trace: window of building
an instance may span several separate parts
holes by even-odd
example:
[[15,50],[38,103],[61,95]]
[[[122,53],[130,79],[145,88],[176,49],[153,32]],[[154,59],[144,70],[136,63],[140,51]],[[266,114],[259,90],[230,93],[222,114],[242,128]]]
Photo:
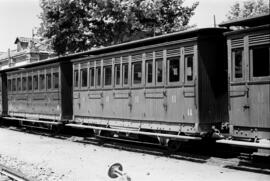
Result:
[[233,64],[232,62],[233,68],[233,77],[236,78],[243,78],[243,49],[236,49],[232,50],[232,58]]
[[267,46],[253,47],[252,50],[252,57],[251,57],[253,65],[252,64],[253,72],[253,77],[259,77],[270,76],[270,47],[269,45]]
[[132,64],[133,76],[133,84],[141,84],[142,80],[142,62],[136,62]]
[[95,81],[94,83],[95,77],[95,69],[94,68],[90,68],[89,70],[89,74],[90,78],[89,77],[90,83],[90,87],[94,87],[94,85]]
[[32,76],[28,76],[28,91],[32,91]]
[[163,79],[163,63],[162,59],[157,59],[156,62],[156,83],[162,83]]
[[106,86],[110,86],[112,83],[112,66],[106,66],[102,69],[104,70],[103,75],[104,73],[104,85]]
[[14,77],[12,80],[12,91],[16,91],[16,79]]
[[22,91],[26,91],[27,89],[27,78],[26,77],[22,77]]
[[169,82],[179,82],[180,78],[180,57],[171,57],[173,58],[169,58],[168,61],[168,66],[169,78]]
[[101,67],[96,67],[96,86],[99,87],[101,86]]
[[118,86],[120,85],[120,74],[121,76],[120,64],[116,64],[115,67],[115,85]]
[[122,73],[123,81],[123,85],[128,85],[128,76],[129,72],[128,74],[129,70],[128,72],[129,67],[128,69],[128,63],[124,63],[126,64],[122,64]]
[[153,60],[147,60],[146,63],[146,83],[149,84],[153,83]]
[[39,77],[39,88],[40,90],[44,90],[45,88],[45,75],[44,74],[40,74]]
[[189,55],[185,56],[185,81],[190,82],[188,81],[193,81],[194,77],[194,72],[193,74],[194,68],[194,56],[192,55]]
[[19,76],[17,79],[17,91],[21,91],[21,78]]
[[33,77],[33,88],[34,90],[38,90],[38,77],[39,76],[35,75]]
[[87,68],[83,68],[83,70],[82,68],[80,72],[81,78],[81,87],[87,87],[88,77],[87,72]]
[[51,89],[52,88],[52,84],[51,73],[47,73],[46,76],[46,85],[47,89]]
[[12,83],[11,79],[8,79],[8,91],[11,91],[11,81]]
[[59,73],[58,72],[54,72],[53,75],[53,87],[54,89],[58,89],[59,87]]
[[79,87],[79,71],[78,70],[74,70],[74,87],[77,87],[75,88]]

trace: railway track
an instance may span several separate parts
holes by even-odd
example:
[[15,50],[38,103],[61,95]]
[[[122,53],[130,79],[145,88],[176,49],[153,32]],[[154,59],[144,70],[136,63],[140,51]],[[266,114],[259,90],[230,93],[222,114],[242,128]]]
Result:
[[211,143],[207,143],[197,142],[196,141],[183,144],[180,151],[176,152],[171,152],[165,147],[158,144],[125,139],[117,138],[110,138],[103,136],[92,136],[88,134],[80,133],[79,135],[69,132],[63,132],[57,135],[47,132],[37,130],[33,130],[23,129],[15,127],[10,128],[15,131],[26,132],[37,135],[42,136],[50,137],[63,140],[85,144],[96,145],[108,148],[122,150],[144,154],[148,154],[161,157],[167,157],[173,159],[185,160],[188,161],[213,165],[217,165],[226,168],[266,174],[270,174],[270,166],[269,164],[270,158],[256,158],[252,157],[249,149],[240,148],[236,147],[232,147],[228,145],[223,145]]
[[34,181],[28,178],[23,174],[13,169],[8,167],[1,164],[0,165],[0,181],[28,181]]

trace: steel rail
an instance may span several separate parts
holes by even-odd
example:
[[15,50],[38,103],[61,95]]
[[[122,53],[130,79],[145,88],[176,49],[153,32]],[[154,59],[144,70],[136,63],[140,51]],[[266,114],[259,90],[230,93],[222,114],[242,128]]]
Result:
[[9,168],[1,164],[0,165],[0,174],[4,175],[13,180],[18,181],[31,181],[30,179],[26,178],[26,176],[21,173],[18,173],[20,172],[14,170],[14,169]]

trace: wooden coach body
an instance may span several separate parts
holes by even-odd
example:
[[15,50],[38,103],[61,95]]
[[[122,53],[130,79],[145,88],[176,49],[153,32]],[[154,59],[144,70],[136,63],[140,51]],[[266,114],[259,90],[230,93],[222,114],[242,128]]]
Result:
[[230,132],[231,136],[236,138],[261,139],[270,139],[270,29],[269,21],[270,15],[266,16],[263,16],[247,19],[240,21],[236,21],[222,24],[221,26],[243,26],[246,28],[226,33],[228,50],[229,93],[230,92],[229,104]]
[[179,134],[192,135],[198,135],[203,132],[208,132],[213,125],[220,126],[223,121],[227,121],[228,117],[227,110],[227,90],[226,61],[225,41],[223,35],[225,29],[213,28],[188,31],[150,38],[90,51],[90,56],[73,60],[73,101],[74,121],[79,124],[99,126],[110,128],[117,128],[135,130],[148,130],[160,132],[175,132]]
[[72,66],[70,62],[59,62],[58,58],[50,60],[44,61],[26,65],[24,66],[11,68],[5,71],[7,75],[7,82],[8,116],[16,118],[22,118],[36,120],[43,120],[58,121],[67,120],[72,118],[72,78],[71,74],[72,70]]

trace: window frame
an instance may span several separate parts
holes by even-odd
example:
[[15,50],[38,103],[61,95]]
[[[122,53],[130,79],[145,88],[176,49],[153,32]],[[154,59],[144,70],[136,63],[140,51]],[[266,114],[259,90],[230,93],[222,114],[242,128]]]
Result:
[[[52,73],[51,69],[46,69],[45,78],[46,83],[45,81],[46,86],[46,90],[48,91],[51,91],[52,89]],[[48,85],[48,75],[50,75],[50,88]]]
[[7,90],[8,92],[12,92],[12,79],[13,78],[9,77],[7,79]]
[[[94,66],[90,67],[89,68],[89,87],[90,89],[94,89],[95,87],[95,71],[96,71]],[[92,71],[90,70],[93,70],[93,77],[92,75]],[[92,84],[93,81],[93,86]]]
[[[184,80],[185,84],[194,84],[195,76],[195,54],[187,54],[185,55],[184,56]],[[188,62],[187,61],[189,57],[192,57],[193,68],[192,69],[192,78],[193,78],[192,80],[188,80],[187,75]]]
[[[249,61],[250,65],[249,68],[250,76],[249,74],[250,80],[254,81],[269,80],[270,78],[270,44],[265,44],[263,45],[258,45],[250,46],[249,49]],[[269,75],[267,76],[254,76],[253,73],[254,67],[253,60],[254,62],[253,57],[253,53],[254,49],[265,48],[267,48],[268,47],[269,64]]]
[[[79,84],[80,89],[87,89],[89,85],[88,84],[89,80],[88,79],[88,67],[86,66],[82,66],[80,67],[79,76],[79,81],[80,79]],[[83,86],[83,75],[82,75],[85,70],[86,70],[86,84],[87,85]]]
[[[164,72],[164,64],[163,66],[164,62],[164,59],[162,58],[155,58],[155,62],[154,60],[155,64],[155,78],[154,82],[155,80],[155,85],[158,86],[163,86],[165,81]],[[158,82],[158,74],[157,67],[158,69],[157,62],[161,62],[162,71],[161,76],[162,74],[162,81],[160,82]]]
[[[60,82],[61,78],[60,77],[60,72],[58,67],[57,71],[55,68],[52,72],[52,89],[55,90],[60,90],[61,86],[60,88]],[[54,75],[57,74],[58,76],[58,85],[57,83],[58,87],[56,89],[55,84],[56,86],[54,79]]]
[[[106,88],[111,88],[113,85],[113,66],[111,65],[107,65],[103,66],[103,87]],[[106,74],[107,76],[105,69],[109,68],[110,66],[111,72],[111,77],[110,84],[108,85],[105,84],[106,82],[105,78],[106,80]]]
[[[98,89],[102,88],[102,67],[103,66],[99,65],[95,67],[95,88]],[[100,70],[100,71],[99,74],[100,72],[100,77],[98,77],[98,70]],[[100,80],[98,83],[98,78],[100,78]],[[99,86],[98,84],[99,82]]]
[[[131,63],[131,69],[132,67],[131,71],[132,69],[131,73],[132,77],[131,75],[131,81],[132,87],[141,87],[143,83],[143,61],[135,61]],[[135,66],[136,64],[140,64],[141,70],[140,83],[134,83],[135,81]]]
[[[167,85],[179,85],[179,84],[181,81],[181,56],[179,55],[177,56],[171,56],[166,58],[167,66],[166,74],[167,78]],[[171,61],[176,59],[177,57],[178,59],[179,66],[178,71],[178,81],[170,81],[170,63]]]
[[[22,87],[21,74],[18,74],[16,77],[16,89],[17,91],[15,92],[20,93],[22,91]],[[18,81],[19,79],[20,81],[21,82]]]
[[[38,90],[41,91],[46,91],[46,82],[45,71],[43,70],[39,70],[38,77],[39,81],[38,79]],[[41,77],[43,77],[43,88],[42,86]]]
[[[32,73],[33,72],[27,74],[27,92],[32,92],[34,90],[33,87],[33,77]],[[29,78],[31,78],[31,89],[29,89],[29,82],[30,84]]]
[[[122,83],[122,87],[125,88],[129,87],[129,84],[130,80],[129,79],[130,75],[128,74],[130,74],[129,69],[129,62],[126,62],[121,64],[121,68],[122,72],[121,70],[122,80],[121,78]],[[126,72],[124,68],[122,67],[126,66],[127,68],[127,83],[125,83],[125,82],[124,79],[125,81],[125,76],[124,76]]]
[[[146,87],[149,86],[154,86],[155,84],[155,65],[154,67],[155,62],[153,58],[151,59],[146,59],[145,62],[145,83]],[[152,64],[152,82],[150,83],[148,83],[148,62],[151,62]]]
[[[122,84],[122,64],[121,63],[118,63],[114,64],[114,84],[115,88],[120,88]],[[119,67],[119,84],[115,84],[117,83],[117,73],[116,68]]]
[[[231,80],[235,82],[237,82],[244,81],[245,79],[245,63],[244,52],[244,48],[242,47],[238,47],[240,48],[233,48],[231,51]],[[240,50],[242,51],[242,77],[240,78],[236,78],[235,75],[235,62],[236,56],[235,58],[236,51],[237,51]]]
[[[27,90],[28,86],[27,88],[28,83],[27,79],[28,75],[25,73],[26,74],[22,74],[22,79],[21,77],[22,81],[22,92],[27,92]],[[24,85],[24,81],[23,80],[25,77],[25,86]],[[25,87],[25,89],[23,88]]]
[[[34,72],[32,78],[32,85],[33,87],[32,88],[34,92],[38,92],[39,90],[39,79],[38,81],[39,77],[38,72]],[[34,82],[35,77],[34,79],[35,75],[37,78],[37,87],[35,90],[35,80]]]

